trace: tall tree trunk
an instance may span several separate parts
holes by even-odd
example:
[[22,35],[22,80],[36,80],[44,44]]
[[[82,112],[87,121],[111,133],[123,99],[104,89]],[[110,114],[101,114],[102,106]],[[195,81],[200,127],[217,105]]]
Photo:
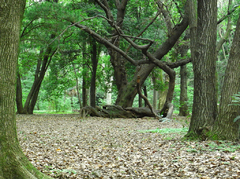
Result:
[[238,122],[234,122],[234,118],[236,118],[239,114],[240,116],[240,106],[238,106],[232,105],[232,96],[240,91],[240,59],[239,61],[240,53],[240,16],[239,16],[234,37],[233,40],[230,52],[230,54],[227,67],[225,73],[224,81],[221,93],[221,96],[218,116],[213,128],[212,135],[211,137],[214,139],[231,140],[237,140],[239,137],[239,120]]
[[193,103],[192,116],[189,130],[187,136],[195,138],[196,137],[205,137],[207,130],[208,132],[209,127],[213,125],[215,118],[216,120],[217,108],[216,85],[216,45],[217,17],[217,0],[208,1],[204,0],[198,0],[198,6],[197,37],[197,41],[196,45],[192,51],[193,59],[192,57],[194,76],[194,98]]
[[155,88],[153,90],[153,107],[156,111],[157,107],[158,95],[158,90],[156,90],[156,76],[153,76],[152,79],[153,85]]
[[88,99],[87,90],[89,86],[87,80],[88,76],[88,72],[87,70],[88,68],[86,62],[87,64],[86,49],[86,44],[84,41],[83,46],[83,51],[82,53],[84,61],[83,68],[84,69],[82,73],[82,103],[83,107],[87,106],[88,104]]
[[181,80],[180,85],[181,92],[180,93],[180,103],[179,112],[179,116],[185,116],[189,115],[188,107],[188,103],[187,88],[187,69],[186,65],[180,67],[180,76]]
[[91,58],[92,64],[92,74],[91,78],[90,95],[90,106],[95,107],[96,105],[96,76],[98,61],[97,47],[96,40],[94,39],[92,39],[92,54],[91,52],[92,56]]
[[[188,66],[184,65],[180,67],[180,99],[179,116],[185,116],[189,115],[188,106],[187,86],[188,75],[187,68],[187,67]],[[180,53],[182,58],[184,58],[186,55],[189,48],[189,45],[185,44],[180,46]],[[189,40],[189,32],[188,30],[183,40]]]
[[81,99],[79,89],[79,82],[77,74],[77,69],[76,71],[75,65],[76,64],[72,63],[74,71],[76,83],[77,96],[79,101],[79,106],[80,108],[79,109],[83,108],[82,107]]
[[0,81],[0,132],[0,179],[18,179],[16,178],[24,179],[45,178],[45,176],[41,173],[31,164],[23,153],[21,149],[17,138],[16,123],[15,109],[16,91],[16,75],[19,41],[20,26],[23,13],[24,12],[25,2],[24,0],[3,0],[5,1],[0,0],[0,25],[1,23],[0,30]]
[[[118,94],[124,92],[124,88],[127,84],[127,75],[125,65],[125,60],[119,53],[114,50],[110,48],[109,49],[109,54],[111,58],[110,59],[112,65],[114,69],[114,80],[116,84],[118,90]],[[125,11],[127,6],[128,0],[123,0],[123,1],[116,3],[117,13],[117,15],[116,20],[114,20],[111,10],[106,0],[104,3],[105,7],[107,7],[107,11],[108,11],[106,14],[107,17],[112,20],[112,22],[116,23],[119,28],[121,29],[122,27],[125,15]],[[118,36],[111,38],[111,43],[115,45],[117,47],[119,47],[120,43],[120,40]],[[114,29],[112,32],[112,34],[116,35],[118,32]]]
[[17,110],[17,114],[22,114],[24,113],[22,99],[22,88],[21,81],[21,77],[19,72],[17,72],[17,81],[16,96],[16,102]]
[[[116,104],[124,107],[131,107],[133,103],[133,101],[137,93],[136,84],[138,74],[139,75],[141,79],[140,78],[141,86],[143,83],[149,75],[156,65],[152,63],[151,64],[147,64],[141,65],[140,70],[136,72],[133,78],[119,93],[116,102]],[[186,13],[181,23],[176,25],[173,30],[171,36],[159,47],[154,54],[154,57],[160,61],[171,49],[188,26],[188,14]]]
[[[87,78],[87,74],[85,73],[83,74],[82,85],[82,99],[83,107],[87,106],[88,104],[88,99],[87,90],[88,86],[86,78]],[[85,64],[83,67],[84,69]]]

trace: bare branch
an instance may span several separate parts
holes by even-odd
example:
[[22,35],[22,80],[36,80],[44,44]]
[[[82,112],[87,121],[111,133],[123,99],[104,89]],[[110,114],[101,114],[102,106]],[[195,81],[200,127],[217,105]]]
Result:
[[221,18],[217,21],[217,24],[219,24],[229,16],[237,9],[240,5],[235,5],[232,10],[228,10],[228,13]]
[[[137,37],[139,37],[149,28],[147,27],[151,27],[149,26],[153,24],[153,23],[157,18],[159,16],[160,12],[158,11],[156,15],[148,25],[137,35],[133,41],[133,42],[137,41],[135,40],[139,38]],[[126,54],[128,52],[131,46],[129,45],[127,49],[126,50]]]
[[182,59],[175,62],[162,62],[171,68],[174,69],[172,68],[176,68],[180,66],[186,65],[186,64],[191,62],[193,60],[190,58],[186,59]]
[[[221,28],[219,32],[220,38],[220,39],[217,43],[216,49],[218,54],[218,52],[219,52],[222,46],[227,40],[229,36],[232,29],[231,19],[232,18],[228,17],[228,22],[226,31],[222,36],[221,32]],[[230,8],[230,7],[232,3],[232,0],[229,0],[228,9],[228,13]]]
[[173,27],[173,22],[172,24],[171,19],[169,15],[169,12],[166,11],[163,6],[165,5],[160,1],[155,2],[157,3],[159,9],[163,15],[165,20],[166,26],[167,24],[168,34],[170,35],[172,31]]
[[146,60],[142,60],[138,61],[134,60],[123,51],[119,48],[117,47],[113,44],[104,38],[102,37],[98,34],[86,26],[82,25],[77,22],[76,23],[72,21],[71,23],[75,26],[88,33],[89,34],[99,42],[104,45],[108,48],[110,48],[116,51],[120,54],[127,60],[132,64],[136,66],[136,65],[148,63],[150,62]]
[[111,20],[107,22],[112,22],[113,24],[114,20],[114,19],[110,9],[107,1],[105,0],[104,0],[104,4],[98,0],[95,0],[98,5],[104,10],[107,18]]

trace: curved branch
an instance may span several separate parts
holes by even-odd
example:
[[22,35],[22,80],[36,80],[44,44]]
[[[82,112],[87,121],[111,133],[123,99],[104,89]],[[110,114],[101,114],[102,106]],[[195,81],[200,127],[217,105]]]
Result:
[[123,51],[119,48],[104,38],[102,37],[98,34],[86,26],[82,25],[78,23],[76,23],[72,21],[71,23],[76,27],[81,29],[82,30],[83,30],[89,34],[94,38],[100,43],[104,45],[108,48],[110,48],[116,51],[120,54],[127,60],[132,64],[136,66],[140,64],[143,64],[148,63],[150,62],[146,60],[142,60],[138,61],[134,60]]
[[[228,17],[228,22],[226,31],[223,35],[220,33],[219,32],[220,38],[221,39],[217,42],[217,46],[216,49],[217,53],[219,52],[222,46],[227,40],[227,39],[229,36],[232,29],[231,19],[232,18]],[[233,1],[229,0],[228,9],[229,9],[232,2]],[[228,11],[229,13],[229,10]]]
[[162,62],[171,68],[176,68],[180,66],[186,65],[186,64],[191,62],[193,60],[190,58],[186,59],[182,59],[175,62]]

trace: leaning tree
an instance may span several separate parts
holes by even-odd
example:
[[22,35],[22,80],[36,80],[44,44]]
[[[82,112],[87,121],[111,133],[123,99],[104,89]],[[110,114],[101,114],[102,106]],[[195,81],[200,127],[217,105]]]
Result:
[[[115,2],[117,17],[115,21],[114,14],[112,13],[116,12],[110,6],[108,1],[101,1],[95,0],[96,4],[97,4],[102,8],[105,13],[105,16],[101,15],[97,15],[93,17],[85,18],[79,21],[78,19],[70,16],[64,19],[71,22],[71,26],[74,26],[88,33],[100,43],[106,46],[111,56],[111,61],[115,71],[115,78],[118,87],[118,96],[116,102],[116,104],[124,108],[132,106],[134,98],[138,92],[137,83],[138,78],[140,87],[146,79],[154,68],[158,67],[164,70],[169,76],[169,85],[168,92],[165,104],[161,112],[165,112],[169,109],[172,109],[172,101],[175,82],[175,73],[174,68],[178,67],[187,63],[191,61],[190,59],[177,61],[178,62],[165,62],[161,60],[172,48],[178,40],[188,26],[188,3],[186,3],[186,7],[185,14],[181,18],[180,23],[171,28],[171,33],[168,37],[162,44],[154,53],[152,48],[153,40],[137,37],[139,36],[133,37],[126,33],[124,28],[124,16],[126,13],[127,4],[130,2],[128,0],[120,1]],[[105,37],[99,34],[91,28],[91,26],[83,24],[85,21],[94,19],[95,18],[100,18],[104,19],[112,30],[110,37]],[[141,54],[147,58],[139,59],[134,58],[129,55],[125,49],[120,48],[118,40],[123,39],[133,48],[140,52]],[[127,60],[131,64],[137,67],[134,75],[131,81],[126,81],[125,62]],[[144,29],[147,29],[156,19],[159,16],[160,12],[157,12],[156,16],[149,22]],[[136,39],[141,40],[146,45],[140,45],[136,43]]]

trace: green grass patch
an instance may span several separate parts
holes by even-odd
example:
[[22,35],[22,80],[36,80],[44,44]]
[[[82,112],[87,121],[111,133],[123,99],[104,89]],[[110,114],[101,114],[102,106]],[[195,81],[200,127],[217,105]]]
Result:
[[188,130],[188,128],[166,128],[160,129],[156,128],[158,129],[143,130],[139,130],[139,132],[144,133],[159,133],[163,134],[174,133],[179,133],[184,132],[185,134]]

